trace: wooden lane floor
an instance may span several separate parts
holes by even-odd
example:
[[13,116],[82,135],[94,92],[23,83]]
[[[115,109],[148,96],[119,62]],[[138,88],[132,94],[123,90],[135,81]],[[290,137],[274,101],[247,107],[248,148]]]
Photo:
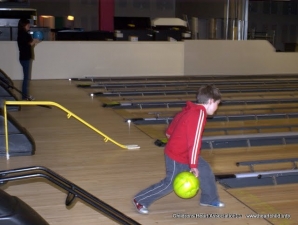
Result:
[[[246,118],[248,119],[241,119],[241,117],[234,121],[229,117],[230,121],[216,121],[212,122],[212,119],[208,120],[203,136],[210,137],[215,136],[242,135],[246,135],[262,133],[270,136],[270,133],[287,132],[293,132],[297,131],[297,127],[298,123],[297,118],[287,118],[284,114],[281,119],[279,114],[277,110],[272,110],[271,106],[264,109],[243,110],[237,111],[233,109],[234,115],[240,115],[244,113],[253,115]],[[145,110],[114,110],[120,115],[126,119],[139,118],[156,118],[156,121],[160,120],[163,117],[168,118],[172,118],[178,111],[171,111],[171,109],[167,109],[167,111],[151,111],[147,109]],[[140,121],[140,125],[137,125],[138,129],[145,133],[155,140],[163,140],[165,137],[165,131],[167,127],[167,123],[171,123],[171,119],[168,122],[165,118],[161,124],[156,124],[154,119],[151,125],[149,122],[144,125]],[[296,107],[285,110],[285,108],[279,109],[281,113],[297,113]],[[268,116],[275,111],[278,115],[278,116]],[[221,107],[220,107],[216,115],[225,114],[220,111]],[[260,113],[259,117],[254,116],[254,113]],[[262,117],[262,113],[268,113],[268,115]],[[225,116],[223,119],[226,120]],[[137,112],[139,114],[134,114]]]
[[96,83],[101,84],[113,84],[117,83],[126,84],[130,84],[134,83],[138,84],[155,83],[159,84],[162,83],[173,83],[177,82],[181,83],[186,82],[229,82],[234,83],[241,82],[239,83],[248,82],[255,82],[272,83],[284,81],[288,81],[290,82],[297,81],[297,75],[267,75],[239,76],[235,75],[229,76],[219,75],[221,76],[201,76],[203,75],[198,76],[192,75],[194,76],[169,76],[163,77],[161,76],[155,77],[103,77],[75,78],[70,81],[76,84],[92,84]]
[[[107,92],[120,92],[118,93],[132,91],[138,92],[145,91],[154,91],[159,92],[157,91],[163,92],[161,91],[176,90],[197,90],[197,88],[201,86],[200,84],[196,84],[192,86],[186,84],[184,85],[182,84],[178,86],[166,86],[166,85],[159,87],[149,87],[151,86],[145,87],[131,87],[115,88],[99,87],[99,89],[104,89],[106,93]],[[282,88],[284,89],[295,88],[298,86],[298,82],[293,82],[295,83],[289,83],[285,84],[283,83],[265,84],[267,85],[261,84],[241,84],[241,83],[234,85],[231,88],[231,84],[217,84],[216,87],[217,87],[224,92],[227,90],[232,89],[242,91],[240,90],[245,90],[249,89],[253,90],[266,89],[273,89]],[[96,90],[95,86],[91,88]]]
[[[174,83],[155,85],[155,83],[150,84],[137,84],[129,86],[128,85],[123,87],[119,86],[119,88],[116,84],[114,88],[111,84],[111,87],[102,85],[92,85],[89,87],[94,89],[99,88],[103,88],[109,92],[113,91],[114,92],[133,91],[156,90],[191,90],[195,90],[205,83],[183,83],[176,82],[178,83]],[[252,83],[254,82],[248,83],[250,82],[244,83],[238,82],[234,83],[226,82],[220,82],[206,83],[207,84],[211,84],[222,90],[231,89],[239,90],[246,89],[253,89],[266,88],[270,89],[277,88],[282,88],[286,89],[292,87],[296,88],[298,84],[298,80],[293,81],[288,81],[284,82],[282,81],[278,81],[274,83],[266,83],[260,82]]]
[[[231,115],[252,114],[258,114],[263,113],[261,114],[272,113],[284,113],[297,112],[297,104],[291,103],[286,103],[282,104],[273,104],[251,105],[230,105],[226,106],[222,105],[217,109],[216,115]],[[125,119],[138,118],[145,118],[168,117],[172,117],[180,111],[182,107],[173,108],[157,108],[135,109],[115,109],[114,111],[120,115]]]
[[[34,138],[36,145],[36,154],[31,156],[12,157],[8,160],[0,157],[0,170],[40,165],[49,168],[140,223],[145,225],[156,224],[182,224],[191,225],[200,223],[217,225],[224,223],[233,225],[246,224],[257,224],[254,220],[246,218],[245,215],[255,213],[253,210],[226,192],[222,186],[218,185],[221,200],[226,203],[226,208],[220,209],[198,206],[198,197],[188,200],[180,199],[173,193],[158,201],[150,207],[151,213],[147,216],[138,214],[131,203],[132,197],[141,189],[163,178],[164,174],[164,158],[162,149],[152,145],[152,140],[132,125],[128,131],[127,124],[123,124],[123,119],[112,110],[104,108],[98,106],[98,102],[86,97],[82,91],[65,81],[57,80],[42,80],[40,81],[31,81],[31,93],[37,100],[57,102],[122,144],[137,144],[141,146],[140,150],[127,151],[109,142],[104,142],[102,138],[72,118],[68,120],[65,114],[56,108],[48,109],[33,106],[23,107],[21,111],[11,113],[16,120],[29,131]],[[8,193],[19,197],[34,209],[51,224],[58,225],[105,224],[109,225],[115,223],[87,205],[79,201],[72,207],[66,208],[65,203],[66,193],[42,179],[33,180],[10,182],[0,187]],[[223,214],[240,214],[242,218],[205,219],[201,218],[179,219],[174,216],[182,213],[192,215],[200,213],[204,215],[212,213]],[[212,167],[216,166],[211,154],[205,156]],[[270,224],[267,220],[259,219],[257,225]],[[247,149],[238,149],[244,152],[249,158],[257,154],[248,154]],[[237,154],[230,152],[231,158],[236,160]],[[228,162],[224,164],[218,164],[229,168],[232,165]],[[291,198],[286,198],[291,205]],[[16,87],[22,84],[16,82]]]
[[[110,107],[125,108],[124,106],[128,107],[130,105],[134,107],[134,108],[138,107],[142,108],[147,107],[146,105],[160,105],[160,107],[164,106],[173,107],[174,104],[181,106],[185,105],[186,101],[195,101],[195,95],[186,95],[182,96],[179,95],[175,96],[163,96],[137,97],[139,96],[126,98],[124,97],[94,97],[101,102],[103,107]],[[260,95],[244,94],[242,93],[238,94],[222,95],[222,101],[221,105],[234,104],[257,104],[259,103],[266,104],[270,102],[274,103],[274,102],[278,103],[282,102],[286,103],[287,102],[295,102],[298,98],[298,91],[297,94],[293,93],[290,94],[278,93],[266,95]],[[149,107],[155,107],[151,106]]]
[[[236,166],[237,162],[250,161],[278,159],[293,158],[297,158],[298,154],[297,150],[298,144],[294,144],[292,145],[274,145],[250,147],[233,148],[229,148],[217,150],[202,150],[201,155],[205,160],[209,162],[213,169],[214,173],[218,175],[223,174],[246,173],[251,172],[250,166]],[[255,164],[253,169],[257,172],[275,170],[289,170],[293,168],[293,164],[289,162],[282,163],[262,164]],[[161,151],[163,151],[161,147]]]
[[[127,91],[129,90],[121,91],[107,91],[109,92],[102,91],[98,92],[98,91],[88,94],[91,96],[102,96],[106,97],[115,96],[119,97],[138,96],[150,96],[154,95],[157,96],[176,95],[180,94],[189,95],[194,95],[197,93],[197,89],[175,89],[177,90],[172,89],[166,90],[168,89],[161,89],[155,90],[157,89],[153,90],[133,90]],[[224,89],[220,89],[222,94],[223,93],[242,93],[257,92],[261,92],[265,93],[270,92],[274,92],[293,91],[293,92],[297,91],[297,87],[265,87],[258,87],[254,88],[248,87],[249,88],[235,89],[228,88]]]
[[[119,103],[134,102],[167,101],[194,101],[196,95],[192,94],[178,94],[176,95],[167,95],[160,97],[162,96],[127,96],[129,97],[110,96],[104,97],[106,96],[99,96],[95,97],[95,98],[104,103],[117,102]],[[296,91],[273,92],[265,92],[267,93],[261,92],[239,93],[223,93],[222,95],[222,99],[225,100],[241,100],[264,99],[290,99],[297,98],[298,96],[298,90]]]
[[[195,101],[195,93],[190,94],[186,93],[179,93],[181,94],[161,95],[147,95],[143,96],[139,95],[133,96],[107,96],[101,95],[103,96],[98,96],[92,97],[105,104],[113,104],[119,103],[117,104],[126,103],[140,103],[145,102],[143,103],[152,102],[165,102],[190,101]],[[222,93],[222,101],[233,100],[241,100],[245,101],[247,100],[251,101],[255,100],[256,101],[268,99],[266,100],[286,100],[297,99],[298,94],[298,90],[294,91],[283,91],[261,92],[252,92],[226,93]],[[90,93],[87,89],[83,89],[86,93],[86,95],[90,95]]]
[[[276,84],[268,84],[268,88],[271,85],[272,88],[278,88],[280,93],[288,91],[287,90],[287,88],[291,88],[291,92],[288,93],[290,94],[294,94],[297,90],[295,89],[296,85],[297,87],[296,82],[294,82],[290,80],[285,83],[279,82]],[[150,90],[156,92],[158,92],[157,87],[149,88],[151,87],[143,87],[140,89],[125,87],[126,88],[122,89],[123,94],[128,92],[127,91],[138,93],[136,92],[140,92],[139,95],[142,95],[141,92]],[[232,85],[227,82],[225,82],[222,87],[223,87],[230,91],[230,90],[234,90],[236,92],[238,89],[238,93],[242,94],[241,89],[237,88],[237,85]],[[254,85],[251,87],[255,92],[260,89],[262,89],[264,85],[260,84],[255,85],[251,84]],[[163,92],[172,88],[166,86],[158,89],[160,89],[161,95],[165,95],[164,94]],[[135,94],[135,96],[122,96],[123,99],[135,99],[139,97]],[[101,89],[91,89],[95,92],[97,91],[95,90],[102,92],[107,92],[107,91],[108,90],[103,88]],[[182,88],[178,86],[177,88],[175,89],[180,91],[184,88],[185,91],[189,90],[187,88],[186,90],[182,84]],[[108,91],[109,92],[117,92],[117,89],[110,88],[112,89]],[[265,88],[266,93],[264,93],[266,97],[266,95],[270,95],[270,92],[267,91],[269,90]],[[197,87],[193,87],[191,90],[195,91]],[[175,95],[176,97],[175,93],[171,93],[170,96],[171,98],[171,95]],[[120,97],[121,92],[119,89],[119,95]],[[84,90],[88,90],[90,94],[90,89],[86,89]],[[121,81],[117,84],[121,85]],[[223,89],[223,94],[225,94],[225,92]],[[283,95],[281,94],[280,94],[276,96]],[[154,98],[154,95],[151,97]],[[294,89],[292,88],[290,87],[294,87]],[[164,97],[167,96],[166,94]],[[250,96],[247,97],[250,98]],[[259,97],[261,96],[256,96]]]
[[[294,118],[292,119],[278,119],[254,120],[240,121],[218,122],[207,122],[203,136],[207,137],[210,136],[233,135],[253,134],[262,133],[266,133],[289,132],[293,132],[298,131],[298,119]],[[168,126],[167,124],[154,124],[150,125],[146,124],[147,125],[136,125],[138,129],[145,133],[153,139],[162,139],[166,138],[165,133]]]
[[[297,185],[290,184],[288,185],[280,185],[270,187],[270,191],[266,191],[269,189],[266,187],[253,187],[237,189],[229,189],[226,191],[252,209],[259,214],[252,215],[258,217],[264,216],[268,218],[267,220],[273,224],[296,225],[298,220],[297,209],[294,207],[292,207],[292,204],[298,204],[298,200],[295,196],[296,196]],[[289,204],[288,199],[291,195],[292,197],[291,204]],[[251,220],[256,222],[260,219],[255,218]]]
[[226,89],[238,89],[242,87],[250,87],[253,89],[257,87],[282,87],[285,89],[288,87],[296,87],[298,83],[297,76],[292,76],[289,80],[286,76],[279,79],[273,79],[273,75],[271,81],[269,75],[267,80],[261,79],[257,77],[259,76],[254,76],[254,79],[250,78],[240,77],[242,79],[237,79],[237,76],[233,76],[228,78],[220,77],[209,79],[206,77],[197,77],[196,80],[188,81],[190,80],[185,79],[184,80],[185,76],[179,77],[172,77],[172,80],[168,80],[158,79],[147,81],[149,80],[142,80],[142,78],[138,78],[132,79],[126,81],[124,77],[121,81],[114,80],[114,82],[110,81],[104,81],[96,83],[88,82],[90,83],[84,83],[73,81],[77,86],[83,88],[92,88],[96,89],[99,88],[104,90],[116,92],[117,91],[133,90],[137,91],[146,89],[151,90],[162,89],[167,90],[165,89],[197,88],[203,84],[214,84],[221,89],[221,88]]
[[109,78],[109,80],[105,80],[91,81],[70,81],[73,83],[82,88],[91,88],[89,87],[109,89],[125,87],[126,88],[141,87],[145,88],[154,87],[162,87],[197,86],[197,87],[203,84],[213,84],[221,86],[224,85],[236,86],[247,85],[255,85],[257,84],[261,86],[271,84],[283,84],[285,87],[286,85],[296,83],[298,75],[292,76],[283,76],[279,77],[269,76],[264,77],[260,76],[233,76],[227,77],[223,76],[215,77],[208,77],[198,76],[200,77],[192,76],[190,80],[189,77],[184,76],[168,77],[159,77],[154,79],[152,78],[148,80],[141,77],[137,78],[125,77],[119,79],[115,78]]
[[[122,96],[120,92],[118,96],[104,96],[106,95],[96,96],[95,98],[106,104],[113,103],[128,103],[126,102],[133,103],[142,103],[142,102],[146,103],[154,101],[157,102],[176,101],[180,101],[195,100],[195,93],[190,94],[186,92],[187,93],[182,93],[178,94],[172,93],[168,95],[166,94],[161,96],[153,94],[152,95],[148,95]],[[222,93],[223,97],[223,101],[233,100],[254,101],[259,101],[260,99],[279,100],[291,100],[289,99],[295,100],[297,97],[298,90],[285,91],[289,84],[285,88],[283,84],[282,86],[285,90],[279,91],[275,91],[273,90],[269,92],[263,92],[265,91],[259,92],[255,91],[243,92],[237,92],[235,88],[235,93]],[[90,94],[90,89],[83,89]],[[141,89],[146,91],[146,88]],[[105,89],[100,91],[105,92]],[[166,91],[166,88],[162,89]],[[97,89],[91,89],[95,91]]]
[[[286,219],[266,219],[272,224],[294,224],[297,220],[293,208],[289,209],[286,204],[275,204],[278,200],[282,203],[286,203],[290,202],[295,204],[297,200],[291,201],[298,185],[280,185],[282,186],[266,187],[255,187],[259,191],[254,193],[253,188],[240,189],[236,190],[232,189],[225,190],[230,194],[250,208],[256,213],[263,214],[267,213],[274,214],[290,214],[292,218],[290,220]],[[298,146],[296,145],[285,145],[280,146],[269,146],[229,149],[211,150],[202,151],[202,155],[210,164],[215,173],[218,174],[241,172],[248,172],[251,170],[247,167],[237,167],[236,162],[249,160],[272,159],[277,159],[297,157],[296,150]],[[241,109],[233,107],[228,107],[222,111],[231,112],[250,113],[265,113],[278,112],[282,113],[287,112],[297,112],[296,106],[284,105],[284,107],[271,108],[272,105],[264,107],[259,105],[255,108],[243,107]],[[292,167],[292,163],[277,163],[279,164],[263,165],[259,165],[254,168],[258,171],[282,169],[289,169]],[[160,109],[154,109],[155,111],[149,111],[150,116],[167,116],[172,113],[175,114],[170,108],[163,111]],[[267,198],[261,198],[271,191],[272,189],[277,190],[282,194],[272,201],[272,195]],[[228,123],[232,126],[244,126],[243,123],[247,126],[254,126],[254,121],[241,121],[238,123]],[[264,127],[269,121],[269,126],[273,121],[273,124],[283,124],[284,120],[275,123],[274,120],[267,120],[263,123]],[[166,129],[166,125],[160,125],[163,130],[159,130],[160,134],[164,136],[164,130]],[[252,224],[258,224],[261,219],[252,219]],[[266,132],[278,132],[279,130],[270,129]],[[272,97],[281,98],[281,92],[276,96],[272,95]],[[219,126],[219,123],[214,123],[214,127]],[[137,101],[145,98],[143,97],[139,98],[137,97]],[[295,121],[290,121],[286,122],[290,124]],[[145,96],[150,101],[151,96],[149,97]],[[154,135],[154,129],[150,132]],[[252,99],[250,95],[247,99]],[[223,126],[228,126],[226,122]],[[291,91],[289,96],[294,93]],[[133,109],[129,112],[135,112]],[[139,118],[140,114],[135,117]],[[152,125],[151,129],[156,125]],[[142,109],[143,112],[147,110]],[[149,131],[143,131],[146,133]],[[163,151],[162,147],[160,150]],[[117,100],[116,98],[112,100]]]

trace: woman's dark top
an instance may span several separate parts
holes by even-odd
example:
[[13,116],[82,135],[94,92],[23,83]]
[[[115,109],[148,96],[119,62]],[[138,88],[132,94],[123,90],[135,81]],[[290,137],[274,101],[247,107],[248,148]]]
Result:
[[19,50],[19,60],[28,60],[32,59],[32,49],[30,44],[32,41],[33,40],[30,34],[24,30],[20,30],[18,33],[17,41]]

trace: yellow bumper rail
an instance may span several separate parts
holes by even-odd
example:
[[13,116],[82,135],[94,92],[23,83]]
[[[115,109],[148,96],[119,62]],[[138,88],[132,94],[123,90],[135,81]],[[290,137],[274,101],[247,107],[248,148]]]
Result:
[[67,118],[73,117],[85,125],[99,134],[104,137],[104,142],[106,142],[110,141],[116,145],[122,148],[127,149],[138,149],[141,147],[137,145],[123,145],[115,141],[94,127],[70,111],[66,109],[66,108],[55,102],[47,101],[4,101],[3,108],[4,106],[4,121],[5,131],[6,151],[6,156],[8,160],[9,158],[8,134],[7,117],[7,105],[38,105],[55,106],[59,108],[67,113]]

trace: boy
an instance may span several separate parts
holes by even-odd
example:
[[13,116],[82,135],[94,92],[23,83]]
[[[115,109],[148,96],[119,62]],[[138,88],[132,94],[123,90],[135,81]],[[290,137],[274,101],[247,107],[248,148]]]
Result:
[[166,136],[168,137],[168,142],[165,148],[166,177],[158,183],[157,183],[138,193],[133,200],[133,203],[140,214],[149,214],[148,208],[154,201],[172,192],[173,190],[173,181],[177,174],[183,171],[191,171],[194,175],[200,179],[200,186],[201,192],[200,205],[205,206],[220,207],[224,207],[223,203],[219,201],[214,175],[208,163],[200,156],[199,158],[203,131],[205,126],[207,115],[213,115],[217,109],[221,99],[221,94],[219,90],[212,85],[205,85],[200,87],[196,96],[197,104],[188,101],[182,111],[178,113],[170,124],[166,132]]

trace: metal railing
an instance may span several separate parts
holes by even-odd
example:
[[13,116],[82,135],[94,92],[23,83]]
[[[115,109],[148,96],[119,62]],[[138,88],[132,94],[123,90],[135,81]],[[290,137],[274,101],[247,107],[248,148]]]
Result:
[[107,217],[115,221],[120,224],[129,225],[139,225],[139,223],[106,203],[96,197],[68,180],[51,170],[45,167],[39,166],[32,166],[34,167],[29,167],[0,171],[0,185],[10,181],[22,180],[32,178],[44,178],[65,190],[68,192],[65,202],[66,207],[72,205],[77,197],[78,198],[98,210],[102,213]]
[[9,153],[8,134],[7,113],[7,105],[28,105],[51,106],[55,106],[59,108],[63,111],[67,113],[67,117],[68,119],[72,117],[73,117],[85,125],[99,134],[104,137],[104,142],[106,142],[110,141],[116,145],[122,148],[127,149],[138,149],[141,147],[137,145],[124,145],[119,143],[112,139],[108,136],[103,133],[96,128],[67,109],[59,104],[55,102],[47,101],[4,101],[3,107],[4,109],[4,125],[5,131],[6,151],[6,156],[8,160],[9,158]]

